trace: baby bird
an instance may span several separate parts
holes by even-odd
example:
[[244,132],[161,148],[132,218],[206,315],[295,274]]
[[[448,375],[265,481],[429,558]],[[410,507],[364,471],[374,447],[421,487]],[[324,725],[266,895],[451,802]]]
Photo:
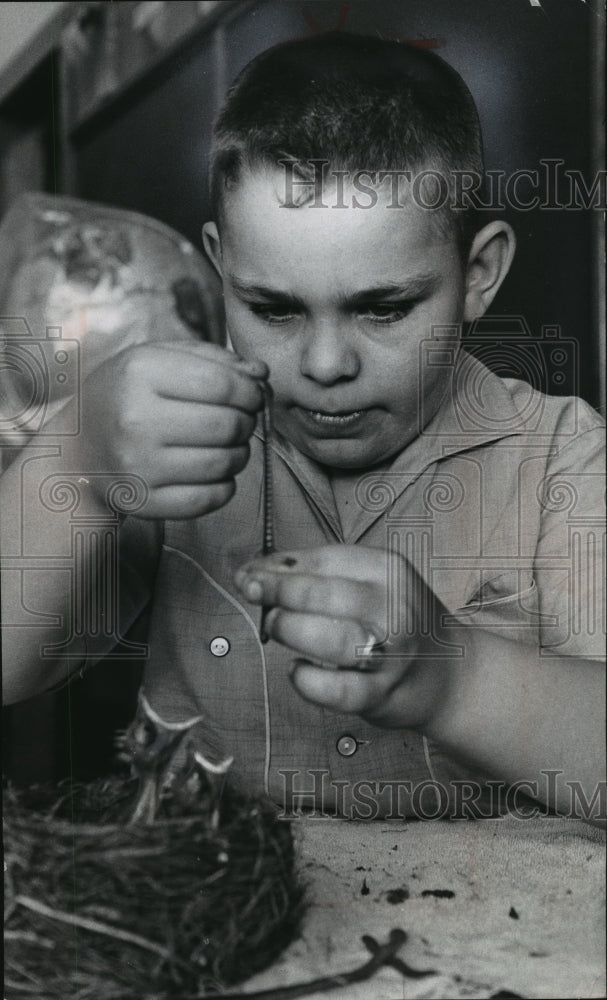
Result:
[[139,783],[135,805],[128,823],[153,823],[163,797],[164,807],[170,816],[186,815],[204,811],[208,813],[210,828],[217,831],[220,815],[219,807],[227,773],[233,761],[232,756],[216,764],[210,761],[201,753],[189,747],[184,765],[176,772],[170,772],[176,753],[187,734],[203,717],[197,716],[180,723],[166,722],[156,713],[140,689],[136,718],[124,735],[120,737],[121,758],[130,763],[133,776],[138,778]]
[[169,768],[181,743],[192,727],[202,720],[201,715],[179,723],[165,722],[150,705],[141,689],[139,693],[137,716],[121,740],[122,748],[122,758],[130,763],[133,775],[139,779],[139,785],[136,804],[130,819],[130,824],[141,823],[151,824],[154,820]]
[[214,832],[218,829],[220,817],[220,803],[228,771],[233,762],[232,756],[217,764],[212,763],[199,752],[189,747],[187,759],[182,769],[174,775],[170,785],[170,798],[169,811],[181,815],[204,810],[208,813],[210,827]]

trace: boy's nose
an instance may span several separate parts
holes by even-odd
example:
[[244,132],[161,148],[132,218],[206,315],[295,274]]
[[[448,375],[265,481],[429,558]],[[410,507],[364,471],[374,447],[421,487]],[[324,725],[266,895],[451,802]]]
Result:
[[356,349],[347,331],[338,324],[330,323],[318,323],[306,331],[307,336],[301,354],[300,367],[302,374],[324,385],[331,385],[341,380],[354,379],[360,370],[360,359]]

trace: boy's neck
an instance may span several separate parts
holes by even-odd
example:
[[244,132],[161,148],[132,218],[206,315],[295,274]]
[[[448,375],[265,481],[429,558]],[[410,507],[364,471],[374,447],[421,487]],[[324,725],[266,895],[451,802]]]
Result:
[[[369,472],[369,469],[333,469],[326,469],[333,494],[342,529],[344,539],[348,539],[360,513],[360,506],[356,496],[356,487],[361,477]],[[385,462],[373,467],[373,471],[382,472],[392,465],[393,457]]]

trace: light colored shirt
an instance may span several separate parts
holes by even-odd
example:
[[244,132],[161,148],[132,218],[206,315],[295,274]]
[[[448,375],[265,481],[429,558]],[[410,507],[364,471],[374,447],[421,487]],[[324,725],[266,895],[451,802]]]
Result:
[[[603,536],[603,428],[601,418],[580,399],[543,396],[521,381],[503,380],[465,354],[453,378],[453,389],[436,415],[385,472],[361,472],[355,495],[359,509],[348,535],[344,536],[327,474],[277,434],[272,440],[276,549],[287,550],[346,543],[382,548],[409,558],[448,610],[471,627],[497,629],[529,646],[529,670],[544,650],[574,657],[600,657],[604,649],[604,608],[599,561]],[[289,683],[289,666],[294,654],[273,640],[264,646],[259,639],[260,608],[244,601],[232,582],[236,569],[261,551],[263,527],[263,444],[256,431],[248,464],[238,478],[235,496],[224,508],[192,521],[167,522],[155,582],[144,689],[155,710],[171,721],[203,716],[192,732],[192,741],[214,760],[234,756],[231,781],[246,791],[269,794],[289,812],[297,804],[352,816],[436,815],[444,788],[451,797],[454,782],[472,775],[415,731],[380,729],[355,716],[329,711],[302,700]],[[402,631],[397,596],[393,596],[386,639]],[[136,610],[144,599],[125,593],[125,600]],[[437,656],[446,653],[437,641]]]

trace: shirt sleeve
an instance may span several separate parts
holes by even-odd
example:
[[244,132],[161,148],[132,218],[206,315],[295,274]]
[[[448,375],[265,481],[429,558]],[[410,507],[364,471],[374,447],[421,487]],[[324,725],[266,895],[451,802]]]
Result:
[[603,659],[605,651],[605,597],[604,593],[605,519],[604,489],[605,479],[605,433],[596,414],[588,408],[585,421],[587,427],[562,447],[558,447],[548,465],[546,474],[537,487],[534,501],[540,506],[540,528],[535,556],[534,576],[538,591],[540,619],[540,646],[544,655],[553,655]]
[[140,623],[152,600],[164,533],[164,522],[127,517],[121,526],[117,536],[115,572],[106,564],[104,571],[105,601],[109,603],[100,619],[105,622],[105,627],[97,627],[94,633],[89,629],[84,637],[85,653],[72,668],[69,663],[65,679],[48,690],[59,691],[76,674],[82,676],[87,669],[106,657],[121,658],[146,658],[145,636],[137,635],[136,642],[128,634],[133,626]]

